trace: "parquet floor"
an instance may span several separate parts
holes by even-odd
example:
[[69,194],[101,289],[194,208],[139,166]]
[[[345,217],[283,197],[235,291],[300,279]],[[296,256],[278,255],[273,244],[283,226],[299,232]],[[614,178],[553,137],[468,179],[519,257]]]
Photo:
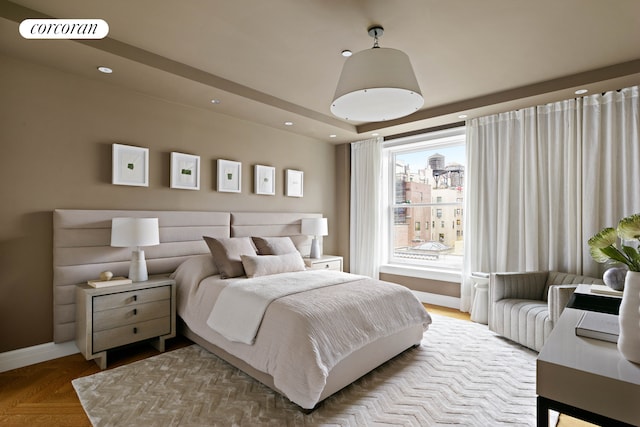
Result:
[[[71,383],[73,379],[101,371],[94,361],[86,361],[82,355],[76,354],[6,372],[0,374],[0,426],[60,426],[71,427],[91,425],[83,410]],[[143,343],[108,352],[108,365],[109,369],[159,354],[152,346]],[[166,351],[172,350],[192,344],[188,339],[181,337],[166,341]]]
[[[0,373],[0,426],[45,426],[52,427],[61,426],[70,427],[91,426],[83,410],[71,383],[73,379],[101,371],[93,361],[86,361],[80,354],[76,354],[2,373]],[[154,348],[147,344],[138,344],[121,349],[109,352],[108,359],[109,369],[159,354]],[[469,321],[469,313],[463,313],[455,309],[425,305],[430,312]],[[166,350],[168,351],[190,345],[191,341],[182,337],[177,337],[166,342]],[[591,424],[561,416],[560,427],[574,427],[589,426]]]

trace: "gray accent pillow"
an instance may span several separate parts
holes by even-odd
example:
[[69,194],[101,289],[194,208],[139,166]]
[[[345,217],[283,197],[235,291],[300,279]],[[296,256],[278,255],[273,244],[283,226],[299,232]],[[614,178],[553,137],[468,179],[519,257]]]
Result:
[[297,252],[297,249],[290,237],[252,237],[253,242],[259,255],[280,255]]
[[222,279],[237,277],[245,275],[245,273],[241,259],[241,255],[250,255],[255,256],[257,255],[251,239],[249,237],[217,238],[202,236],[207,244],[213,257],[214,262],[219,270],[220,276]]
[[303,271],[306,267],[301,255],[297,252],[280,255],[265,255],[255,256],[241,255],[242,263],[246,272],[247,277],[255,277],[268,275],[288,272]]

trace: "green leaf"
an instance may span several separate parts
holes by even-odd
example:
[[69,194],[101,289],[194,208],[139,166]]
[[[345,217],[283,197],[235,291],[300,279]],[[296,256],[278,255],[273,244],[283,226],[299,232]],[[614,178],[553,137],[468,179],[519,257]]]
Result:
[[623,240],[633,240],[640,239],[640,214],[635,214],[628,217],[622,219],[619,223],[617,227],[617,233],[619,237]]
[[640,253],[634,248],[630,246],[623,245],[622,247],[624,252],[630,260],[632,264],[628,264],[631,271],[640,271]]
[[601,263],[605,263],[610,260],[609,256],[605,255],[600,248],[593,247],[589,247],[591,256],[596,262]]
[[588,240],[588,245],[593,248],[603,248],[611,246],[615,244],[617,240],[616,229],[609,227],[605,228],[595,235]]
[[621,252],[616,248],[613,246],[609,246],[604,248],[600,248],[601,251],[610,258],[616,261],[623,263],[628,266],[630,266],[630,260]]

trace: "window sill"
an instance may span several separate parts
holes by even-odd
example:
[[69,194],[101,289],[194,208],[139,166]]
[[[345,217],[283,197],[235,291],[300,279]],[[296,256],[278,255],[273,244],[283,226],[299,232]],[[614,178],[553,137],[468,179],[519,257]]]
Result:
[[457,283],[461,283],[461,272],[448,270],[411,265],[393,264],[385,264],[380,267],[380,272],[390,274],[427,279],[443,281]]

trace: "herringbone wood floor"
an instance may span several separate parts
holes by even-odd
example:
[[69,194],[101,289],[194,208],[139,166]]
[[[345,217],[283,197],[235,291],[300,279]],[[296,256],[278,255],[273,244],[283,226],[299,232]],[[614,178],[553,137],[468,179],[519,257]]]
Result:
[[[71,383],[73,379],[101,371],[93,361],[87,361],[79,354],[65,357],[6,372],[0,374],[0,426],[34,426],[38,425],[55,426],[91,426],[83,410]],[[108,367],[112,368],[159,354],[154,348],[144,343],[109,352]],[[469,315],[455,309],[426,305],[430,312],[460,319],[469,320]],[[167,351],[190,345],[192,342],[180,336],[166,342]],[[581,421],[562,417],[559,426],[566,427],[590,426]]]

